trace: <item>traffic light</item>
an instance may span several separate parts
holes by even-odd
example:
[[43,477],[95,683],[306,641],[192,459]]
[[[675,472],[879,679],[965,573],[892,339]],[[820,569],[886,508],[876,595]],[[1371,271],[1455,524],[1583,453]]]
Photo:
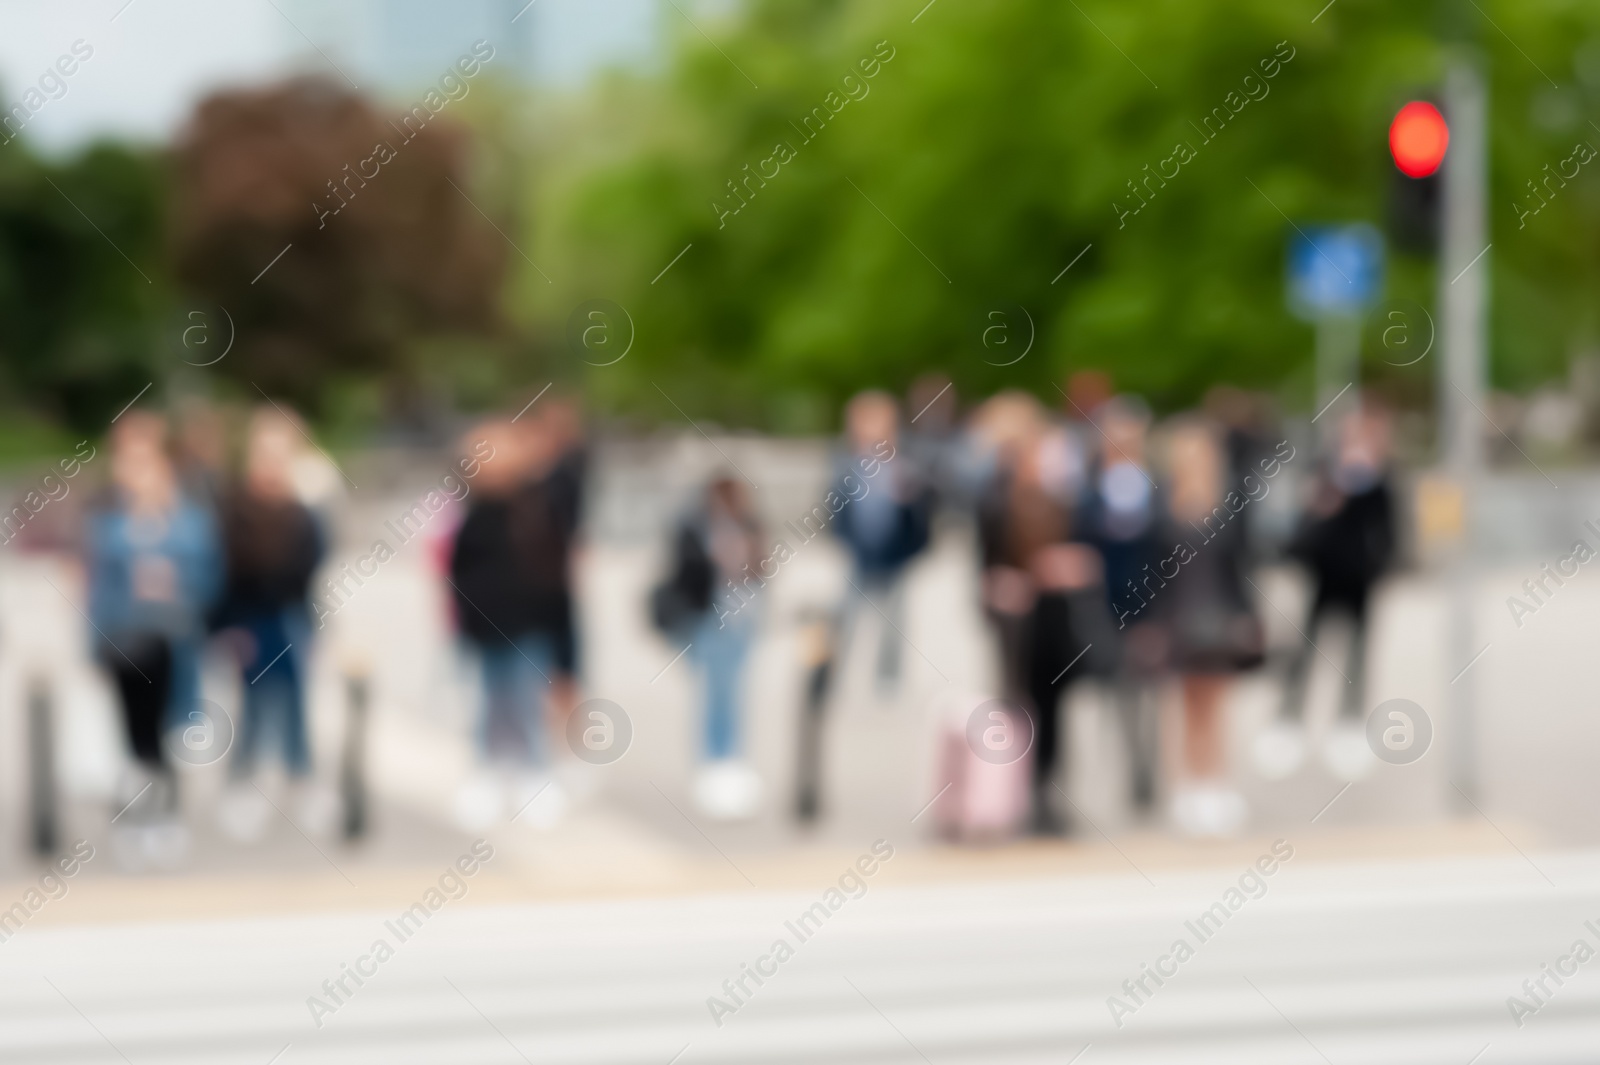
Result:
[[1391,153],[1399,170],[1410,178],[1424,178],[1435,174],[1443,160],[1449,143],[1449,129],[1443,117],[1432,104],[1421,101],[1413,101],[1406,104],[1397,114],[1390,127],[1389,138]]
[[1423,101],[1410,101],[1399,110],[1389,127],[1389,148],[1395,167],[1391,179],[1390,208],[1390,232],[1396,247],[1412,252],[1429,253],[1437,248],[1440,206],[1439,171],[1449,145],[1449,128],[1444,118],[1433,104]]

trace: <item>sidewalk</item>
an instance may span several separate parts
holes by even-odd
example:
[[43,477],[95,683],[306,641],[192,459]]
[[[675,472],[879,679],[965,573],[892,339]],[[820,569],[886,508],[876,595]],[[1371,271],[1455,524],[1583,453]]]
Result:
[[[518,831],[489,840],[496,853],[471,882],[464,906],[802,890],[831,882],[873,844],[868,838],[853,848],[812,843],[761,853],[719,854],[708,840],[695,845],[666,844],[617,816],[595,812],[576,817],[549,834]],[[330,862],[279,871],[244,870],[164,875],[123,875],[111,869],[102,851],[70,882],[68,896],[43,908],[28,925],[29,930],[54,926],[346,912],[405,907],[473,842],[465,836],[439,849],[435,861],[396,862],[326,846]],[[1241,868],[1272,847],[1274,836],[1253,835],[1225,843],[1187,843],[1163,832],[1143,831],[1115,838],[1062,842],[1026,840],[992,847],[957,847],[905,838],[887,840],[897,855],[874,883],[926,886],[1081,877],[1131,876],[1153,886],[1199,871]],[[1417,828],[1308,828],[1288,838],[1296,851],[1295,866],[1472,858],[1519,859],[1505,839],[1480,818]],[[37,882],[14,875],[0,884],[0,900],[14,901]],[[1510,825],[1526,851],[1541,853],[1535,833],[1526,825]]]

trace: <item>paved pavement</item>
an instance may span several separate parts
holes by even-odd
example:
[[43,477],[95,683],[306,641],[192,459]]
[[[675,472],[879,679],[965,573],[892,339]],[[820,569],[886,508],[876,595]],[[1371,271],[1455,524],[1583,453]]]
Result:
[[[0,946],[0,1054],[5,1060],[71,1065],[110,1061],[255,1065],[301,1063],[561,1062],[654,1065],[709,1063],[1190,1063],[1381,1062],[1447,1065],[1592,1061],[1600,1030],[1600,988],[1572,957],[1575,942],[1599,943],[1600,854],[1537,855],[1548,882],[1512,854],[1346,864],[1317,858],[1315,845],[1262,840],[1201,870],[914,884],[895,879],[905,853],[844,852],[803,886],[635,900],[500,904],[476,894],[487,867],[432,896],[442,872],[421,870],[406,893],[386,906],[332,914],[27,928]],[[1543,972],[1546,963],[1569,973],[1559,985]],[[1544,994],[1529,995],[1522,983],[1543,978]],[[425,916],[398,923],[412,902]],[[1531,1008],[1514,1017],[1511,997]]]

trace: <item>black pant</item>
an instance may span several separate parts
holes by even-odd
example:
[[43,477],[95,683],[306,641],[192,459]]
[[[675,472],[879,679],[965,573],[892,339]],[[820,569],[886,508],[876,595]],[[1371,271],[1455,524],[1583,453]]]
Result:
[[149,769],[165,770],[166,760],[162,740],[172,681],[172,648],[164,637],[148,635],[131,638],[121,638],[111,647],[104,650],[102,660],[111,672],[120,700],[126,732],[135,757]]
[[1033,779],[1036,793],[1049,789],[1057,765],[1068,756],[1067,731],[1063,726],[1061,699],[1072,684],[1094,678],[1114,680],[1131,762],[1131,784],[1135,802],[1141,809],[1148,806],[1153,793],[1155,705],[1151,698],[1150,669],[1128,668],[1123,637],[1113,628],[1102,588],[1091,588],[1068,593],[1052,592],[1039,595],[1015,642],[1022,648],[1025,701],[1035,728]]
[[1368,607],[1368,589],[1333,596],[1319,590],[1305,628],[1305,638],[1290,661],[1285,682],[1282,719],[1299,722],[1304,716],[1305,698],[1312,658],[1318,652],[1313,643],[1321,621],[1335,614],[1344,614],[1350,621],[1351,629],[1343,678],[1346,682],[1342,695],[1341,715],[1348,720],[1360,717],[1364,693]]
[[1076,653],[1072,648],[1074,637],[1068,598],[1056,592],[1038,595],[1022,639],[1027,706],[1035,731],[1033,750],[1033,779],[1035,790],[1041,793],[1050,786],[1057,763],[1066,753],[1061,720],[1060,699],[1068,684],[1085,672],[1081,665],[1070,673],[1066,672]]

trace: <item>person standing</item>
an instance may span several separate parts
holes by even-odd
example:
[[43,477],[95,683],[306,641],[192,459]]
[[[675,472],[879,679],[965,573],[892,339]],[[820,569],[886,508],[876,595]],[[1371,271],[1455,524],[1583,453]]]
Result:
[[325,832],[330,829],[335,811],[331,796],[311,785],[305,702],[306,675],[310,651],[309,596],[311,580],[326,551],[314,514],[296,496],[291,467],[299,448],[298,428],[275,407],[261,407],[249,424],[243,478],[223,495],[220,518],[226,562],[224,592],[211,621],[235,651],[243,684],[243,713],[231,768],[236,787],[221,809],[224,830],[239,840],[257,839],[266,826],[271,810],[264,795],[249,783],[264,739],[276,738],[286,773],[300,790],[300,820],[305,827]]
[[[852,555],[854,573],[841,616],[839,646],[847,649],[864,613],[883,613],[876,665],[876,678],[880,694],[894,690],[901,672],[907,566],[929,543],[933,501],[927,483],[907,456],[897,456],[900,417],[894,399],[885,392],[870,391],[855,395],[846,408],[846,454],[841,458],[833,489],[839,498],[848,499],[831,526]],[[851,492],[851,483],[865,483],[865,492]],[[876,476],[864,479],[863,470],[876,470]]]
[[1170,640],[1170,666],[1181,678],[1184,716],[1182,775],[1173,792],[1172,817],[1180,831],[1195,836],[1232,836],[1243,827],[1248,811],[1243,796],[1229,784],[1226,773],[1223,703],[1233,677],[1242,670],[1260,665],[1263,655],[1263,631],[1244,590],[1247,541],[1244,519],[1229,502],[1245,498],[1227,490],[1228,459],[1220,431],[1210,423],[1193,418],[1174,426],[1169,437],[1170,510],[1163,524],[1161,544],[1172,544],[1172,552],[1157,563],[1152,605],[1163,620]]
[[1005,697],[1023,705],[1033,722],[1032,769],[1032,829],[1038,835],[1058,835],[1067,831],[1052,794],[1057,766],[1065,752],[1067,730],[1061,728],[1060,698],[1066,687],[1088,672],[1087,667],[1068,677],[1088,643],[1104,639],[1097,633],[1090,635],[1084,608],[1104,615],[1100,560],[1093,548],[1073,541],[1074,483],[1061,478],[1059,456],[1054,451],[1063,434],[1037,430],[1008,447],[979,509],[985,607],[1000,636]]
[[1162,520],[1163,502],[1149,468],[1146,451],[1150,415],[1147,406],[1135,397],[1122,396],[1109,400],[1087,415],[1095,422],[1103,443],[1091,473],[1082,513],[1082,539],[1096,547],[1102,558],[1107,602],[1119,637],[1117,677],[1118,702],[1130,766],[1130,792],[1135,809],[1145,813],[1153,807],[1159,727],[1156,680],[1166,658],[1166,632],[1149,605],[1148,574],[1159,560],[1157,534]]
[[1371,590],[1393,561],[1396,549],[1394,505],[1388,470],[1391,442],[1389,413],[1370,396],[1363,396],[1359,405],[1340,420],[1334,454],[1316,478],[1312,501],[1288,552],[1309,570],[1316,586],[1302,644],[1290,661],[1279,719],[1256,739],[1255,754],[1259,769],[1270,778],[1286,777],[1301,767],[1307,748],[1303,722],[1308,678],[1319,626],[1337,615],[1347,619],[1349,636],[1339,717],[1327,741],[1324,757],[1329,769],[1344,780],[1358,779],[1370,770],[1373,757],[1365,741],[1361,724]]
[[694,803],[703,814],[720,821],[750,818],[759,807],[764,785],[745,757],[746,729],[743,692],[745,667],[758,624],[765,578],[761,574],[763,531],[744,481],[722,474],[710,481],[693,511],[678,525],[673,538],[667,579],[653,592],[651,607],[655,624],[672,643],[684,643],[682,651],[701,668],[704,683],[698,766],[691,786]]
[[[164,744],[167,728],[188,726],[195,716],[206,717],[199,705],[199,656],[206,614],[221,581],[216,528],[211,514],[184,494],[167,449],[167,425],[161,416],[141,409],[124,412],[111,434],[112,487],[88,517],[86,544],[90,622],[94,632],[94,657],[111,676],[136,769],[124,781],[118,793],[128,858],[175,861],[186,851],[188,835],[177,818],[176,779]],[[184,733],[196,742],[215,741],[219,730],[202,726]]]
[[974,412],[970,428],[977,453],[983,457],[984,476],[977,506],[981,578],[980,591],[984,613],[995,633],[999,656],[1000,687],[1003,697],[1020,702],[1026,700],[1029,632],[1028,623],[1035,593],[1027,569],[1027,559],[1019,555],[1012,529],[1016,519],[1012,488],[1018,468],[1037,447],[1044,430],[1038,401],[1026,393],[1007,391],[991,397]]
[[455,614],[463,636],[476,653],[483,687],[477,738],[483,767],[459,790],[455,815],[464,828],[480,831],[526,807],[526,824],[549,828],[565,811],[566,797],[560,783],[548,777],[549,757],[545,715],[557,655],[549,628],[538,623],[550,604],[540,580],[566,561],[548,550],[551,538],[545,514],[527,488],[534,464],[549,450],[541,437],[502,420],[483,424],[471,433],[473,454],[489,453],[481,465],[451,552],[448,578],[455,596]]

